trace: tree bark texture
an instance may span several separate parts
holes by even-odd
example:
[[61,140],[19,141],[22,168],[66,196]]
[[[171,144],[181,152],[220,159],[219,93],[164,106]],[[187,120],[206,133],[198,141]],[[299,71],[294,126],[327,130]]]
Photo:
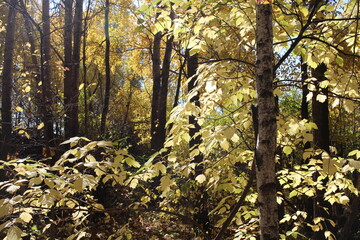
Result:
[[[317,125],[317,129],[313,129],[313,138],[314,148],[321,149],[329,153],[330,136],[329,131],[329,121],[328,98],[328,88],[320,88],[320,82],[326,80],[325,73],[327,69],[326,65],[324,63],[320,63],[315,69],[312,69],[312,76],[316,79],[314,83],[316,88],[313,93],[312,104],[312,112],[313,122]],[[330,213],[332,209],[329,203],[324,200],[324,192],[317,189],[316,195],[313,199],[313,218],[320,217],[331,218],[332,214]],[[334,229],[328,224],[324,229],[314,232],[312,238],[318,240],[325,239],[324,233],[326,228],[330,231],[334,232]],[[318,101],[317,99],[319,95],[324,95],[327,99],[323,102]],[[330,212],[324,211],[322,207],[328,208]]]
[[152,56],[153,64],[153,92],[152,99],[151,122],[151,149],[156,152],[163,148],[166,136],[166,127],[167,104],[168,84],[170,71],[170,67],[172,51],[173,40],[173,36],[168,37],[166,41],[164,57],[161,65],[161,58],[160,49],[162,36],[160,32],[155,34],[154,40]]
[[273,46],[272,17],[272,8],[271,4],[258,4],[256,7],[256,53],[257,57],[256,64],[256,87],[258,102],[258,133],[256,150],[255,155],[258,198],[258,206],[260,218],[260,240],[276,240],[279,238],[278,234],[278,211],[276,198],[275,169],[276,132],[277,131],[276,120],[276,106],[273,91]]
[[10,146],[10,142],[12,138],[12,109],[11,111],[12,103],[12,97],[13,75],[13,59],[15,38],[16,18],[16,8],[17,0],[11,0],[9,3],[9,9],[8,13],[6,31],[4,48],[2,78],[2,94],[1,98],[2,102],[1,114],[2,124],[2,136],[1,159],[6,160],[7,155],[9,151]]
[[105,44],[106,42],[105,51],[105,89],[104,102],[101,119],[101,123],[100,134],[103,135],[105,134],[106,126],[106,120],[108,112],[109,107],[110,95],[110,65],[110,45],[109,24],[109,10],[110,6],[109,0],[105,0],[105,22],[104,26],[105,36]]
[[83,24],[83,37],[82,42],[83,40],[82,50],[82,54],[83,74],[83,80],[84,88],[83,86],[84,104],[84,136],[88,136],[89,121],[88,118],[89,114],[88,113],[88,94],[87,69],[86,61],[87,59],[86,50],[87,44],[87,40],[88,22],[89,12],[91,1],[88,1],[87,9],[86,12],[86,16],[84,17]]
[[78,135],[79,127],[78,113],[79,81],[80,57],[82,29],[82,16],[83,0],[75,0],[75,13],[73,17],[73,0],[65,0],[65,17],[64,40],[64,62],[65,69],[64,78],[64,91],[65,115],[65,137],[68,138]]
[[[314,142],[315,148],[319,148],[329,152],[330,139],[329,128],[329,121],[328,98],[328,88],[320,88],[319,83],[326,80],[325,73],[327,69],[326,65],[322,62],[318,67],[312,70],[312,76],[317,79],[315,83],[316,89],[313,93],[312,106],[312,111],[313,121],[317,126],[319,128],[314,130]],[[317,98],[320,94],[325,96],[326,100],[323,102],[318,101]]]
[[64,25],[65,23],[64,30],[64,87],[64,96],[65,120],[65,137],[68,138],[74,136],[73,127],[73,119],[71,119],[72,115],[72,104],[73,100],[72,89],[72,79],[71,75],[72,63],[72,24],[73,20],[72,11],[73,0],[65,0],[64,3],[65,8]]
[[159,103],[158,95],[160,91],[161,83],[161,68],[160,70],[161,61],[160,48],[162,35],[161,32],[159,32],[155,34],[152,49],[152,65],[153,83],[152,90],[153,90],[152,94],[151,113],[151,148],[153,151],[157,151],[161,149],[161,144],[156,137],[157,135],[157,131],[159,123],[158,114],[158,107]]
[[[188,93],[189,93],[196,87],[196,83],[197,79],[196,74],[198,66],[198,58],[197,54],[192,56],[189,55],[188,50],[187,52],[187,58],[188,78],[191,78],[189,82],[188,83]],[[191,138],[189,144],[190,150],[197,146],[201,143],[201,136],[199,135],[195,136],[200,130],[201,128],[197,121],[195,116],[191,115],[190,117],[189,115],[189,124],[194,126],[189,130],[189,134]],[[200,107],[199,96],[199,94],[195,94],[190,100],[190,102],[194,104],[195,106]],[[198,164],[202,162],[203,160],[203,154],[199,154],[194,157],[193,162]],[[198,175],[202,173],[203,169],[202,167],[198,166],[197,166],[195,170],[195,175]]]
[[71,107],[72,131],[74,136],[78,135],[79,129],[79,121],[78,117],[79,107],[79,84],[80,62],[81,43],[82,31],[82,22],[83,4],[83,0],[76,0],[75,5],[75,12],[73,20],[74,29],[73,34],[73,42],[72,65],[72,96],[73,94]]
[[[194,208],[199,210],[197,210],[194,215],[194,220],[200,224],[203,228],[205,232],[210,233],[212,226],[209,218],[208,201],[208,195],[205,186],[201,186],[196,190]],[[188,94],[195,89],[197,85],[198,54],[190,56],[187,50],[187,60],[188,78],[191,78],[188,84]],[[193,126],[189,131],[190,138],[189,147],[190,151],[200,145],[202,141],[200,133],[201,127],[197,121],[196,116],[190,115],[189,118],[189,124]],[[193,163],[196,163],[194,181],[196,176],[201,175],[204,171],[204,167],[201,163],[203,162],[203,154],[199,153],[198,155],[194,156]],[[199,93],[190,98],[190,102],[196,106],[200,108]]]
[[160,91],[158,97],[159,98],[158,105],[158,118],[159,118],[158,122],[159,122],[157,131],[157,135],[156,137],[158,140],[159,145],[157,146],[161,149],[163,147],[166,137],[166,132],[167,110],[167,103],[168,89],[168,85],[170,73],[170,69],[172,50],[174,36],[169,36],[166,42],[164,57],[163,59],[161,73],[161,84]]
[[43,28],[42,43],[42,64],[41,62],[42,70],[41,80],[42,82],[42,102],[41,106],[42,110],[42,120],[44,124],[44,135],[47,146],[51,146],[50,141],[53,140],[53,118],[51,108],[52,103],[51,98],[51,54],[50,31],[50,15],[49,13],[50,9],[50,5],[49,0],[43,0],[42,13]]

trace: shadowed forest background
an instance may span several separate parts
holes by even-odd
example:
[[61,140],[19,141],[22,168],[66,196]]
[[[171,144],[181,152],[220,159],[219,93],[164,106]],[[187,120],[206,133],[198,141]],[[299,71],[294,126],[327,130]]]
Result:
[[9,240],[22,239],[244,239],[254,240],[301,239],[360,239],[360,174],[360,63],[360,0],[153,0],[2,0],[0,4],[0,59],[1,91],[0,172],[0,238]]

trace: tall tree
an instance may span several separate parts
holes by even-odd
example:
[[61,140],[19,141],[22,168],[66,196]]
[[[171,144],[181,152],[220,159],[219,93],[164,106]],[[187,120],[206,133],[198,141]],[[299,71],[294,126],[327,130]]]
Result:
[[111,81],[110,76],[110,45],[109,24],[109,13],[110,5],[109,0],[105,0],[105,22],[104,26],[105,38],[105,45],[106,43],[105,50],[105,88],[104,103],[102,111],[101,120],[100,134],[104,136],[106,129],[106,120],[109,108],[110,94],[110,85]]
[[256,8],[256,88],[258,104],[258,133],[256,150],[255,155],[258,198],[258,206],[260,218],[260,240],[275,240],[279,239],[278,217],[278,213],[276,197],[275,170],[276,133],[277,129],[276,116],[277,111],[273,91],[273,62],[274,58],[273,53],[272,7],[271,4],[258,1]]
[[5,40],[4,48],[2,76],[2,104],[1,113],[2,123],[1,121],[2,129],[2,134],[1,159],[6,160],[7,155],[9,151],[10,143],[12,136],[12,106],[13,66],[13,60],[15,39],[16,17],[16,10],[17,0],[10,0],[9,3],[9,7],[7,21]]
[[51,98],[51,54],[50,49],[51,51],[50,32],[50,5],[49,0],[43,0],[42,11],[43,32],[41,45],[42,47],[42,59],[41,63],[42,69],[41,79],[42,83],[42,117],[44,125],[44,135],[47,145],[53,138],[53,120],[51,108],[52,103]]
[[166,122],[167,106],[168,84],[170,73],[170,67],[173,41],[174,37],[172,36],[167,36],[165,47],[165,51],[162,63],[161,65],[161,60],[160,49],[162,36],[161,32],[155,33],[152,57],[153,63],[153,91],[152,100],[151,133],[151,148],[155,151],[159,151],[163,146],[165,141],[166,135]]
[[72,119],[72,110],[73,106],[72,105],[73,101],[72,88],[72,80],[71,76],[72,62],[72,23],[73,19],[72,12],[73,0],[65,0],[64,3],[65,12],[64,19],[64,71],[64,95],[65,119],[65,137],[68,138],[76,135],[75,130],[73,125],[74,119]]
[[159,122],[158,115],[158,108],[159,102],[158,95],[160,91],[161,85],[161,66],[160,68],[161,60],[161,54],[160,50],[162,34],[161,32],[158,32],[154,35],[154,39],[152,49],[152,67],[153,83],[152,90],[151,117],[151,148],[155,151],[161,149],[162,145],[160,141],[156,138],[158,129]]
[[83,4],[83,0],[76,0],[75,5],[75,11],[73,21],[74,28],[73,35],[73,42],[72,65],[72,92],[73,96],[71,116],[73,123],[72,125],[73,127],[72,131],[74,136],[78,134],[79,128],[78,111],[79,113],[79,83],[80,61],[81,44],[82,30],[82,24]]
[[65,0],[65,16],[64,39],[64,64],[65,68],[64,83],[64,92],[65,114],[66,114],[65,121],[65,137],[68,138],[78,135],[79,128],[78,113],[79,84],[80,55],[81,40],[82,32],[82,22],[83,0],[75,0],[75,13],[73,17],[73,0]]
[[[314,69],[312,69],[312,74],[315,79],[314,82],[316,88],[313,93],[312,104],[312,112],[313,122],[317,125],[317,129],[313,129],[313,140],[314,148],[323,150],[329,153],[329,143],[330,139],[329,126],[329,120],[328,97],[328,88],[321,88],[320,83],[326,79],[325,74],[327,68],[325,64],[321,63]],[[320,217],[324,217],[329,219],[332,214],[328,212],[331,210],[331,206],[324,200],[324,194],[322,190],[318,190],[315,197],[313,199],[313,208],[311,213],[313,218]],[[323,228],[322,230],[313,232],[313,239],[316,240],[326,239],[324,234],[325,230]],[[328,211],[323,210],[321,206],[325,206],[326,208],[330,208]],[[330,225],[327,230],[333,230]],[[325,159],[322,160],[326,161]]]
[[[194,220],[202,226],[204,230],[209,233],[211,229],[211,223],[210,223],[208,207],[207,205],[208,197],[205,186],[200,186],[196,192],[194,208],[198,210],[194,213]],[[187,60],[188,78],[190,79],[188,83],[188,93],[192,92],[196,88],[197,84],[198,55],[199,54],[191,55],[191,57],[188,50],[186,53]],[[201,127],[198,122],[196,116],[190,114],[189,119],[189,124],[192,126],[189,130],[190,139],[189,146],[190,151],[198,147],[202,142],[200,133]],[[204,156],[200,151],[193,159],[192,162],[196,164],[195,171],[195,176],[202,175],[204,171],[204,167],[202,164]],[[200,107],[199,94],[198,92],[197,94],[192,96],[190,100],[195,106]]]

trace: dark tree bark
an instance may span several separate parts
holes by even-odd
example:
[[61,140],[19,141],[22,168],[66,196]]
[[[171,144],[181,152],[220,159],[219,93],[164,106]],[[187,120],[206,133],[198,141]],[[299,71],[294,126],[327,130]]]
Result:
[[159,146],[158,150],[162,148],[164,144],[166,136],[166,131],[167,111],[167,107],[168,85],[170,72],[170,68],[172,51],[173,40],[173,36],[167,38],[165,49],[165,52],[162,65],[161,74],[161,86],[158,98],[159,98],[158,103],[158,123],[159,121],[156,138],[158,139]]
[[15,39],[16,17],[16,10],[17,0],[10,0],[9,3],[9,9],[8,13],[6,31],[4,48],[2,78],[2,106],[1,110],[2,128],[2,134],[1,159],[6,160],[9,150],[12,137],[12,109],[11,111],[12,103],[13,69],[13,60]]
[[[174,107],[178,106],[178,102],[180,93],[181,84],[182,74],[184,70],[184,66],[186,63],[186,59],[183,63],[180,57],[180,65],[178,78],[177,82],[177,86],[176,88],[174,100],[173,104],[173,108],[176,108]],[[170,128],[171,130],[171,127]]]
[[[327,69],[326,65],[324,63],[320,63],[315,69],[312,69],[312,76],[316,79],[314,83],[316,88],[313,93],[312,104],[312,112],[313,122],[317,125],[317,129],[313,129],[313,140],[314,148],[323,150],[329,153],[329,121],[328,98],[328,88],[320,88],[320,82],[326,80],[325,73]],[[323,210],[321,206],[326,206],[331,212],[331,207],[328,202],[324,201],[324,195],[323,191],[318,190],[315,197],[313,199],[313,218],[320,217],[331,218],[331,213]],[[314,232],[312,238],[318,240],[325,239],[324,233],[324,229]],[[318,96],[324,95],[327,99],[323,102],[317,100]],[[331,226],[327,226],[330,231],[334,232]]]
[[73,0],[65,0],[65,17],[64,40],[64,64],[65,68],[64,83],[64,92],[65,114],[66,114],[65,121],[65,137],[68,138],[78,135],[79,128],[78,113],[79,82],[80,57],[82,29],[82,16],[83,0],[75,0],[75,11],[74,18],[72,8],[73,4]]
[[79,121],[78,117],[79,109],[79,84],[80,62],[81,43],[82,31],[82,22],[83,4],[83,0],[76,0],[75,5],[74,23],[73,21],[74,28],[73,35],[74,37],[72,59],[72,92],[73,96],[71,116],[73,130],[72,128],[73,136],[78,135],[79,129]]
[[69,138],[77,134],[73,131],[72,106],[73,99],[72,90],[72,76],[71,72],[72,66],[72,27],[73,15],[72,17],[73,12],[72,10],[73,0],[64,0],[65,11],[64,22],[65,22],[64,31],[64,69],[65,67],[64,76],[64,94],[65,120],[65,138]]
[[[198,58],[197,54],[192,56],[189,55],[188,50],[187,53],[187,62],[188,74],[188,78],[191,78],[189,82],[188,83],[188,92],[190,92],[195,88],[197,83],[197,79],[196,74],[198,66]],[[194,126],[190,128],[189,133],[190,137],[191,137],[189,145],[190,149],[191,149],[200,145],[201,143],[201,136],[195,134],[199,133],[201,128],[195,116],[191,115],[190,117],[189,115],[189,124]],[[195,94],[190,100],[190,102],[194,104],[195,106],[200,107],[199,96],[199,94]],[[199,154],[194,157],[193,162],[198,164],[202,162],[203,160],[203,154]],[[203,172],[203,168],[199,166],[194,170],[196,170],[195,174],[198,175],[202,173]]]
[[[204,186],[200,186],[196,191],[194,207],[197,211],[194,215],[194,220],[202,226],[205,232],[210,233],[212,227],[210,221],[209,217],[208,204],[208,195]],[[190,56],[187,50],[187,61],[188,77],[190,80],[188,83],[188,91],[189,93],[195,89],[197,85],[198,54]],[[189,147],[190,151],[193,149],[198,147],[202,142],[200,132],[201,128],[195,116],[191,115],[189,118],[189,124],[193,126],[189,131],[190,138]],[[196,163],[195,172],[194,178],[204,172],[204,166],[202,165],[203,159],[203,154],[199,152],[199,154],[195,156],[192,162]],[[200,108],[199,93],[190,98],[190,102],[196,106]]]
[[256,150],[255,154],[256,164],[256,171],[258,198],[258,206],[260,218],[260,240],[275,240],[279,239],[278,212],[276,197],[275,168],[276,134],[277,129],[276,116],[277,109],[273,92],[273,62],[274,58],[273,53],[272,9],[271,4],[256,4],[256,54],[257,58],[256,63],[256,87],[258,102],[258,133]]
[[42,114],[42,118],[44,125],[44,135],[47,147],[50,147],[52,144],[49,142],[52,141],[54,136],[53,133],[53,118],[51,108],[52,103],[51,98],[51,56],[50,49],[51,51],[50,34],[50,15],[49,13],[50,9],[49,0],[43,0],[42,13],[43,28],[42,43],[41,41],[42,47],[42,59],[41,63],[42,69],[41,79],[42,83]]
[[[316,69],[313,69],[312,74],[316,80],[315,84],[317,89],[313,92],[312,107],[312,111],[313,121],[317,126],[319,128],[314,130],[314,144],[316,148],[319,148],[329,152],[329,144],[330,146],[329,140],[330,136],[329,131],[329,121],[328,98],[328,88],[320,88],[319,83],[326,80],[325,73],[327,69],[325,64],[321,63]],[[317,98],[320,94],[326,97],[326,100],[323,102],[318,101]]]
[[104,103],[102,112],[101,121],[100,134],[103,135],[105,134],[106,126],[106,120],[108,112],[109,107],[110,95],[110,85],[111,81],[110,76],[110,46],[109,25],[109,10],[110,6],[109,0],[105,0],[105,22],[104,26],[105,36],[105,41],[106,45],[105,52],[105,88]]
[[153,92],[152,99],[151,122],[151,149],[155,152],[160,150],[163,146],[165,141],[166,135],[166,124],[167,104],[168,84],[170,71],[170,67],[172,51],[173,40],[173,36],[168,37],[165,47],[165,52],[161,69],[161,63],[160,48],[162,36],[160,32],[155,34],[152,52],[153,70]]
[[155,33],[152,49],[152,62],[153,84],[153,88],[152,86],[153,91],[152,95],[151,112],[151,149],[156,152],[162,148],[162,143],[157,138],[157,134],[159,123],[158,108],[159,104],[159,100],[158,96],[160,91],[161,85],[161,57],[160,52],[161,40],[162,36],[161,32]]
[[84,132],[85,136],[88,136],[88,129],[89,125],[88,116],[89,115],[88,110],[88,94],[87,90],[88,86],[87,77],[87,67],[86,62],[87,58],[86,51],[87,40],[87,36],[88,22],[87,24],[88,19],[91,1],[88,1],[88,7],[87,5],[86,15],[83,22],[83,38],[82,53],[83,73],[83,80],[84,88],[83,86],[84,102]]

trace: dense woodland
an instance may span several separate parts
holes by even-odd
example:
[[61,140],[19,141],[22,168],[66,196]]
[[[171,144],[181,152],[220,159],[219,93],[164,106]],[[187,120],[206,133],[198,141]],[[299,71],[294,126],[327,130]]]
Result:
[[0,238],[9,240],[22,239],[239,239],[262,240],[293,239],[360,239],[360,72],[360,0],[126,0],[1,0],[0,5],[0,58],[1,92]]

